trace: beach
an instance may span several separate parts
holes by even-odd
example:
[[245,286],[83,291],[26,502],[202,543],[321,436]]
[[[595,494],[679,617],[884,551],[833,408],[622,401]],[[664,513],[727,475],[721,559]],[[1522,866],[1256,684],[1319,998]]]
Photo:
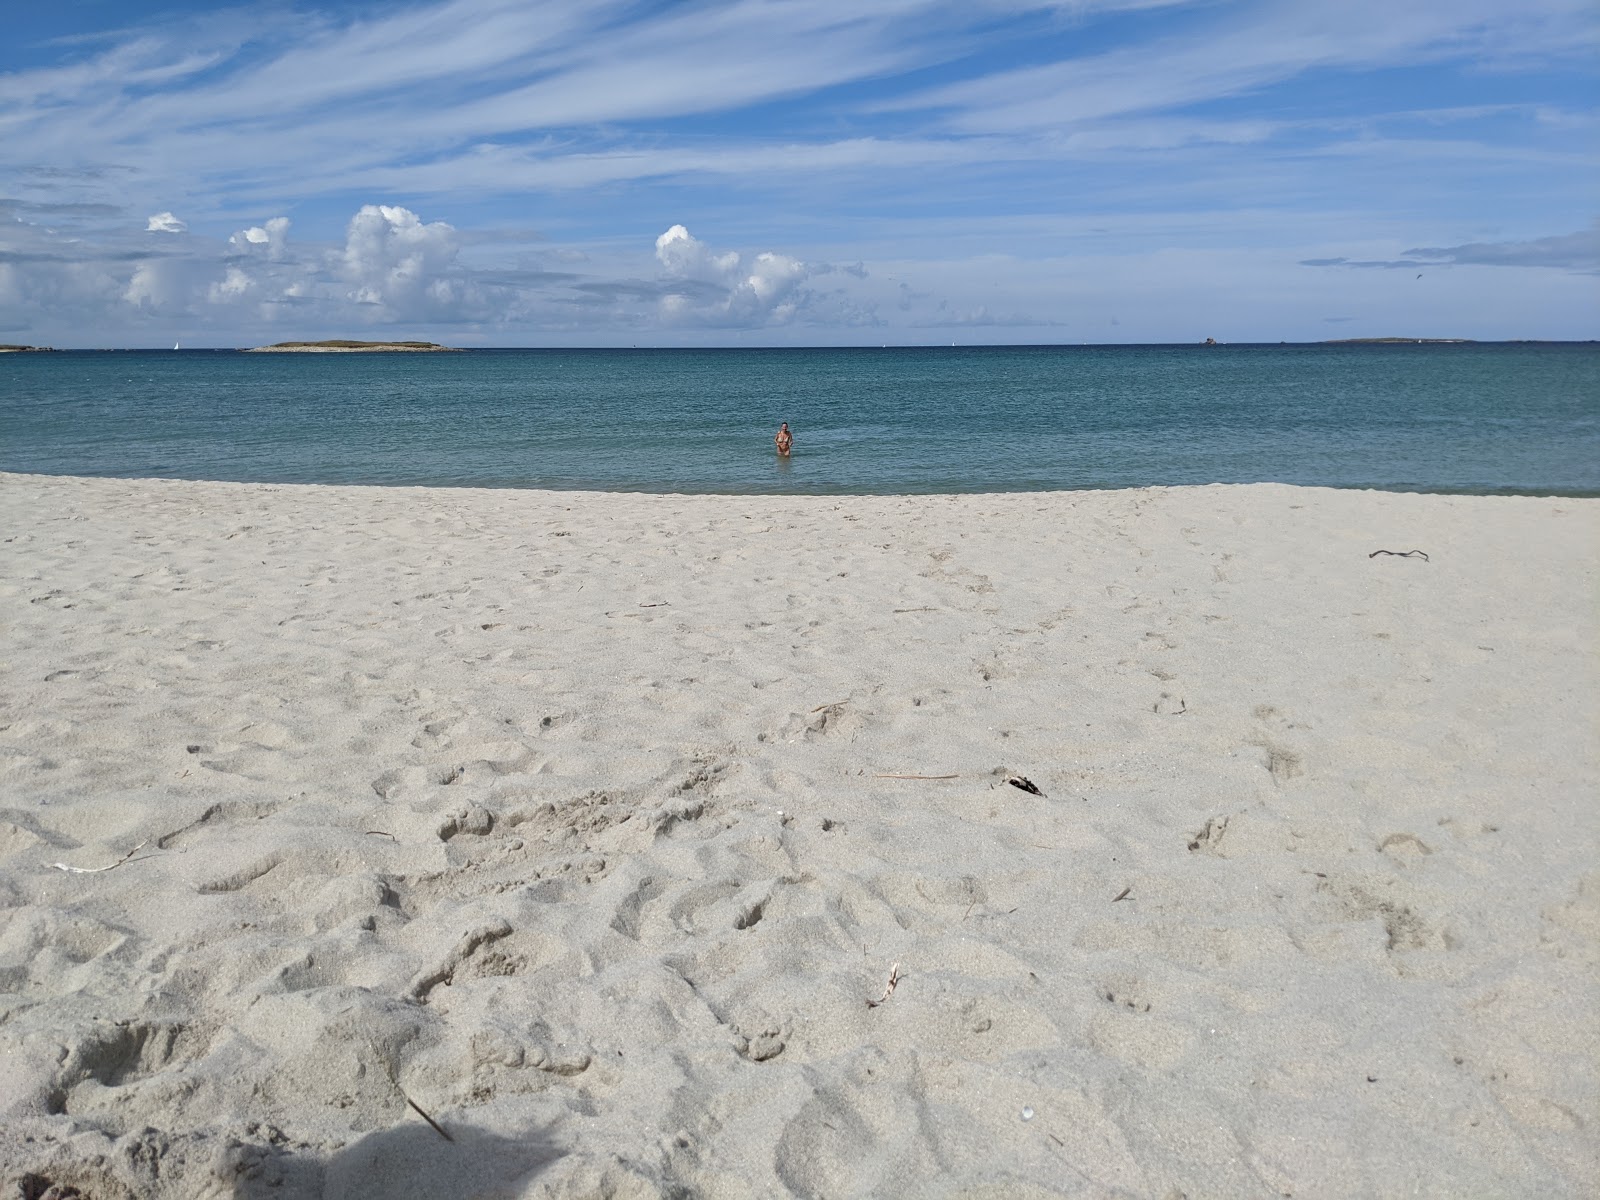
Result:
[[1600,1176],[1600,829],[1593,804],[1600,778],[1600,499],[1392,494],[1266,484],[978,495],[745,497],[209,483],[0,474],[0,589],[6,617],[0,699],[0,1193],[95,1197],[1199,1197],[1586,1196]]

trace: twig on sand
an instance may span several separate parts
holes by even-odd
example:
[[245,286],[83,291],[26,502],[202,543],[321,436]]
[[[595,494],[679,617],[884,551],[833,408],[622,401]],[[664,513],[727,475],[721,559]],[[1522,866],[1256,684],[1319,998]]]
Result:
[[875,1008],[885,1003],[893,993],[899,980],[899,963],[895,962],[891,968],[883,995],[876,1001],[870,1000],[866,1002],[868,1008]]
[[1113,898],[1112,903],[1118,902],[1128,898],[1131,892],[1131,886],[1124,888],[1118,895]]
[[365,834],[375,836],[384,836],[394,840],[398,841],[395,835],[387,831],[374,829],[364,831]]
[[670,602],[641,602],[637,607],[644,608],[649,608],[670,606]]
[[848,703],[848,698],[822,704],[810,710],[810,713],[816,713],[824,710],[841,706]]
[[1399,557],[1418,557],[1425,561],[1430,561],[1428,554],[1420,550],[1413,550],[1402,552],[1387,550],[1377,550],[1369,553],[1369,559],[1373,558],[1379,555],[1389,555]]
[[398,1096],[403,1099],[408,1106],[424,1119],[430,1127],[448,1142],[454,1142],[454,1138],[428,1113],[411,1098],[400,1084],[395,1064],[391,1056],[378,1046],[376,1039],[368,1032],[366,1038],[367,1044],[377,1062],[384,1068],[384,1072]]
[[416,1112],[445,1140],[453,1143],[453,1137],[413,1100],[403,1090],[402,1089],[400,1093],[410,1107]]
[[80,874],[93,873],[99,873],[112,870],[128,861],[147,843],[142,841],[127,852],[119,859],[107,866],[92,868],[86,868],[74,866],[59,862],[49,864],[54,868],[67,872]]
[[876,773],[873,778],[907,780],[945,780],[959,778],[959,774],[930,775],[890,773]]
[[915,608],[903,608],[893,610],[895,614],[922,612],[939,611],[935,608],[931,607],[919,607]]

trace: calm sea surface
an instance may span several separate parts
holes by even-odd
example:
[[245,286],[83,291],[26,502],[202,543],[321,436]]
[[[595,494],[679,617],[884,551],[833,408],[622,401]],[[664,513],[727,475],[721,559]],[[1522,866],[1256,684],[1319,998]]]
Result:
[[[205,351],[0,354],[0,469],[20,472],[252,481],[578,488],[727,493],[877,493],[1005,491],[1262,481],[1428,491],[1600,494],[1600,345],[1483,345],[965,348],[752,350],[505,350],[453,354],[269,355]],[[793,461],[776,460],[770,438],[782,419],[796,431]]]

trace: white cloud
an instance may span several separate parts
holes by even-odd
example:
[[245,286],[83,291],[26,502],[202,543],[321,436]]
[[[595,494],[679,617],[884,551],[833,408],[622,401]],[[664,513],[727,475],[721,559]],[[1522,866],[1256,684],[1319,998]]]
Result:
[[1083,121],[1152,112],[1240,95],[1319,69],[1376,69],[1483,57],[1499,53],[1548,53],[1593,31],[1577,0],[1530,0],[1518,10],[1495,0],[1457,0],[1450,4],[1398,6],[1386,0],[1346,0],[1342,5],[1302,4],[1234,6],[1201,36],[1192,32],[1128,48],[992,73],[882,103],[882,109],[945,109],[950,127],[968,132],[1077,127]]
[[187,311],[192,298],[195,279],[194,265],[187,259],[155,258],[138,263],[122,294],[122,301],[136,309],[155,314],[171,314]]
[[656,239],[655,252],[658,260],[670,277],[697,279],[712,282],[723,282],[739,266],[739,256],[735,251],[716,256],[702,243],[693,237],[683,225],[675,224]]
[[146,231],[179,234],[187,231],[187,224],[169,211],[165,211],[149,216]]
[[254,226],[233,234],[230,238],[230,244],[244,253],[263,253],[272,261],[280,261],[285,257],[287,234],[290,223],[287,217],[274,217],[265,222],[264,226]]
[[455,317],[443,311],[467,296],[446,277],[453,267],[460,241],[454,228],[443,221],[424,224],[414,212],[401,206],[364,205],[349,223],[345,246],[335,262],[339,275],[349,285],[348,298],[360,304],[380,305],[396,316],[433,314]]
[[256,289],[255,281],[238,267],[228,267],[222,280],[212,284],[208,290],[208,299],[214,304],[234,303]]
[[687,281],[715,285],[710,295],[701,290],[669,292],[660,302],[660,315],[670,323],[700,322],[743,325],[782,323],[792,319],[807,298],[798,290],[814,270],[799,259],[771,252],[758,253],[746,267],[739,252],[715,253],[680,224],[674,225],[656,239],[656,256],[668,282]]

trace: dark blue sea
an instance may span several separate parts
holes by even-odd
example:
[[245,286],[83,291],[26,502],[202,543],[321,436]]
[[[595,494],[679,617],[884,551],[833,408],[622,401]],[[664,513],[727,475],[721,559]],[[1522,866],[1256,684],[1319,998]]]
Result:
[[[1465,493],[1600,494],[1600,346],[1592,344],[1308,345],[662,350],[477,350],[448,354],[250,354],[231,351],[86,351],[0,355],[0,469],[17,472],[248,481],[559,488],[708,493],[927,493],[1097,488],[1252,481]],[[796,432],[793,460],[777,460],[770,438],[784,419]]]

